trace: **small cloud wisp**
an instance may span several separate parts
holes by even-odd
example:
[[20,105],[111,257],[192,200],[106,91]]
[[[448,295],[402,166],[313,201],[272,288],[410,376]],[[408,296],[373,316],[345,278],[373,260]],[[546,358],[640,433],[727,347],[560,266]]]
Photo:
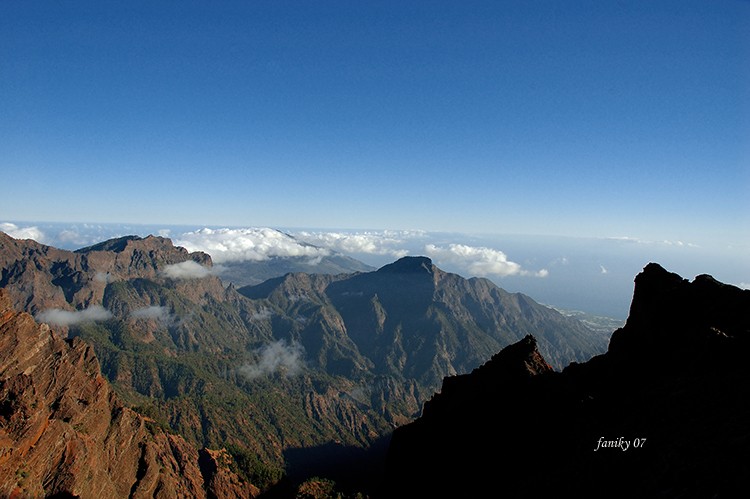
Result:
[[255,379],[277,373],[287,377],[296,375],[301,373],[304,367],[304,360],[303,362],[304,350],[302,345],[294,341],[288,344],[283,340],[279,340],[263,346],[256,351],[258,358],[257,362],[244,365],[238,369],[244,375],[250,379]]
[[58,326],[70,326],[89,321],[102,321],[107,320],[113,317],[112,313],[99,305],[95,305],[83,310],[71,311],[59,309],[48,309],[43,311],[36,315],[35,319],[40,322]]
[[130,314],[130,318],[137,319],[156,320],[166,324],[171,323],[173,319],[169,308],[164,306],[149,306],[133,310]]
[[212,270],[192,260],[186,260],[186,261],[175,264],[168,265],[161,271],[166,277],[177,280],[184,279],[198,279],[206,277],[212,274]]

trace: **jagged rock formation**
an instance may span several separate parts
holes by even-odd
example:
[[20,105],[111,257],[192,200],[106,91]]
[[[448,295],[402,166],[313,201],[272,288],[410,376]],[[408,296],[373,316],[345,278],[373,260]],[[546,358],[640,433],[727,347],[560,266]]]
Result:
[[259,491],[229,470],[229,463],[220,451],[197,450],[180,437],[164,431],[153,421],[123,406],[101,374],[98,361],[91,346],[78,339],[64,340],[52,332],[47,325],[36,323],[29,314],[14,312],[8,293],[0,288],[0,497],[195,497],[256,497]]
[[573,363],[561,372],[552,372],[541,357],[531,336],[503,350],[485,365],[466,376],[445,379],[442,391],[426,404],[420,419],[395,431],[389,449],[384,497],[471,497],[488,493],[504,497],[739,497],[750,487],[750,372],[746,368],[750,347],[750,292],[719,283],[709,276],[698,276],[692,283],[651,263],[637,277],[630,315],[625,326],[613,334],[608,352],[582,364]]

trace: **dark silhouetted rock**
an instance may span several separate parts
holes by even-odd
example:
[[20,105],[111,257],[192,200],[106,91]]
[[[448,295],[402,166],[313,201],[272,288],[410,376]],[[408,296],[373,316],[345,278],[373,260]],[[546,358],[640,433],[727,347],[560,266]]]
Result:
[[445,379],[442,391],[426,404],[422,418],[395,430],[388,453],[385,497],[485,497],[489,490],[496,497],[742,497],[750,487],[750,370],[746,368],[750,351],[750,291],[719,283],[709,276],[699,276],[690,282],[651,263],[637,277],[630,315],[625,326],[613,334],[609,351],[582,364],[573,363],[560,373],[549,370],[528,336],[468,375]]

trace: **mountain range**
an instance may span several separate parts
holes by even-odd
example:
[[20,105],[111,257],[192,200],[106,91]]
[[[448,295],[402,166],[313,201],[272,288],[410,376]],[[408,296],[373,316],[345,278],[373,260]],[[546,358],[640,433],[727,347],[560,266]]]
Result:
[[239,289],[222,281],[208,254],[184,250],[165,238],[129,236],[106,241],[71,253],[27,240],[16,240],[0,232],[0,287],[5,289],[10,306],[50,325],[52,333],[93,347],[102,372],[117,399],[158,426],[181,436],[193,448],[228,449],[240,479],[266,490],[285,475],[303,477],[305,470],[320,464],[323,455],[335,461],[355,449],[383,448],[393,429],[415,420],[444,377],[469,373],[502,348],[534,333],[540,349],[558,371],[571,362],[583,362],[605,350],[608,337],[521,294],[507,293],[486,279],[468,279],[440,270],[426,257],[406,257],[375,271],[335,274],[290,273]]

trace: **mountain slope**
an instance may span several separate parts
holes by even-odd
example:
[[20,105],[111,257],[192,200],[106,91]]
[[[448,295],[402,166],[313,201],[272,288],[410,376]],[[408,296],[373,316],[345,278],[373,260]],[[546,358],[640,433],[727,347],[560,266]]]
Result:
[[571,361],[583,361],[606,349],[606,337],[594,334],[578,321],[569,319],[521,294],[507,293],[487,279],[474,278],[468,279],[440,270],[426,257],[405,257],[376,271],[345,276],[318,278],[314,281],[304,275],[291,275],[268,281],[260,286],[240,288],[242,295],[257,299],[267,299],[291,315],[299,313],[301,307],[315,306],[335,310],[348,337],[364,355],[374,362],[378,373],[399,373],[426,383],[439,383],[443,376],[469,370],[488,358],[501,347],[532,332],[539,337],[542,350],[559,369]]
[[0,494],[4,497],[67,496],[82,497],[255,497],[259,491],[243,481],[227,468],[225,453],[203,449],[199,452],[180,437],[163,431],[155,422],[123,406],[99,372],[99,365],[91,347],[79,340],[64,341],[43,325],[36,324],[28,314],[14,312],[8,294],[0,288],[0,438],[3,450],[0,456]]
[[720,283],[708,276],[698,276],[692,283],[651,263],[637,277],[628,323],[613,335],[608,352],[581,364],[573,363],[561,372],[551,372],[530,336],[509,347],[469,375],[444,379],[442,390],[427,403],[420,419],[395,430],[388,454],[386,497],[443,496],[468,496],[488,489],[507,497],[579,496],[583,497],[738,497],[750,484],[750,453],[747,438],[750,433],[750,375],[745,367],[750,348],[750,292]]

